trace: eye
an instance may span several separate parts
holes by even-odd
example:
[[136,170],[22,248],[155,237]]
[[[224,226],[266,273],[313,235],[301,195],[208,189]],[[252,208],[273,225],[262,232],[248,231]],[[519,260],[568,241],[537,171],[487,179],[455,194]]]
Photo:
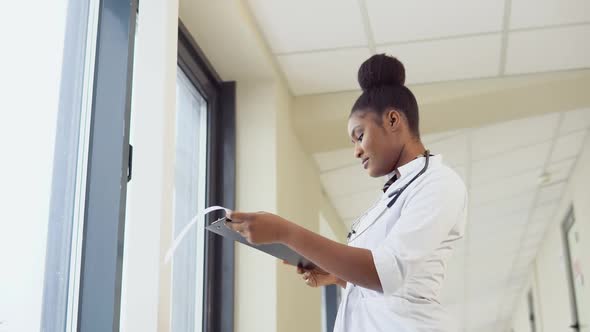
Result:
[[364,133],[360,134],[357,140],[357,141],[362,142],[363,136],[364,138]]

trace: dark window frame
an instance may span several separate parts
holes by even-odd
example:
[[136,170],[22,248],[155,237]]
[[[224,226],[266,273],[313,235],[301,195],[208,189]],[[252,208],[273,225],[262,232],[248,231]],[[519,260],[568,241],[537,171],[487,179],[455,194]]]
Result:
[[[235,82],[223,82],[203,53],[184,24],[179,19],[178,38],[178,65],[207,101],[208,105],[207,113],[207,165],[206,206],[219,205],[232,209],[235,207],[235,194],[236,172],[235,167],[236,145],[235,112],[235,96],[236,86]],[[204,264],[203,331],[213,331],[230,332],[234,330],[234,242],[206,231],[205,237]],[[213,216],[209,216],[207,222],[213,222]]]
[[571,270],[571,254],[569,245],[568,232],[575,222],[574,206],[570,206],[566,214],[561,226],[562,230],[562,240],[564,248],[565,256],[565,261],[567,274],[570,302],[572,323],[569,327],[575,331],[579,331],[580,329],[577,301],[575,291],[575,282],[573,274]]
[[101,0],[99,13],[90,135],[85,209],[78,312],[78,331],[118,331],[120,323],[120,310],[123,258],[125,218],[130,146],[129,141],[133,61],[137,7],[137,1]]

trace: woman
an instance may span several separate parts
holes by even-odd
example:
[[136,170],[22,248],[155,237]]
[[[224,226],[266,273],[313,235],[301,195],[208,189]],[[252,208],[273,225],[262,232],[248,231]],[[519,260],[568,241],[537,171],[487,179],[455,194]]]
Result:
[[348,120],[348,132],[354,145],[354,154],[371,177],[388,176],[381,197],[352,226],[347,245],[332,241],[273,214],[261,212],[255,213],[229,212],[227,217],[234,222],[227,224],[253,243],[283,243],[314,263],[318,267],[311,270],[297,269],[310,287],[337,283],[344,288],[334,331],[455,331],[456,328],[440,305],[439,296],[448,261],[454,248],[464,232],[467,201],[466,189],[460,177],[443,163],[441,155],[430,155],[420,140],[418,108],[414,95],[405,85],[405,69],[398,59],[381,54],[373,56],[362,64],[358,73],[358,79],[363,92],[354,104]]

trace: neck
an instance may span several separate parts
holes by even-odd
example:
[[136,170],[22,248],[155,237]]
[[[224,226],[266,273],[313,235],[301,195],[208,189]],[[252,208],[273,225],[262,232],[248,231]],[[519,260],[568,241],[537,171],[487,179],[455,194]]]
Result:
[[413,160],[418,156],[423,155],[425,148],[420,139],[415,141],[411,141],[406,144],[399,159],[399,161],[396,166],[396,169],[404,165]]

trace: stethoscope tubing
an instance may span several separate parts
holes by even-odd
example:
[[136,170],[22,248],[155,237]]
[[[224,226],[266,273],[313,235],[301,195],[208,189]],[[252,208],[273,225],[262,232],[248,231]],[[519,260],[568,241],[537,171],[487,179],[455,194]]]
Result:
[[[388,203],[386,208],[385,208],[374,218],[372,222],[359,233],[354,230],[355,223],[351,226],[351,230],[347,237],[349,243],[356,239],[366,231],[372,227],[376,222],[388,209],[392,207],[401,195],[406,188],[410,185],[420,176],[425,173],[429,165],[430,152],[427,149],[424,154],[425,159],[425,164],[421,171],[417,174],[407,183],[401,188],[394,191],[388,195],[388,199],[389,198],[393,197]],[[353,239],[352,234],[357,234]],[[365,214],[363,217],[367,215]]]

